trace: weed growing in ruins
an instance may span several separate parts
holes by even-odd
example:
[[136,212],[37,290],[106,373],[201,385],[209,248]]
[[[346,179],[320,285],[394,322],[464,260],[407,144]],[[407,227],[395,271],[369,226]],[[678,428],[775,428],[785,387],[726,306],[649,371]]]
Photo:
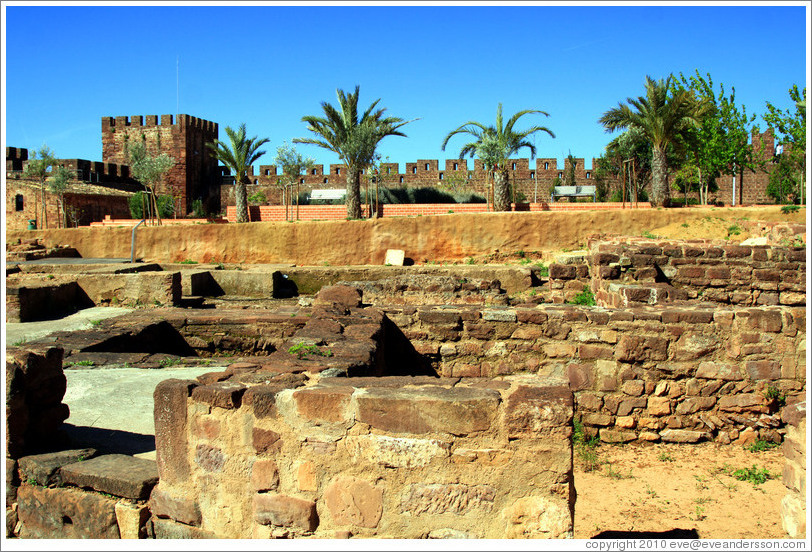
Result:
[[767,480],[772,479],[772,476],[766,468],[759,468],[754,464],[752,467],[735,470],[732,474],[734,478],[740,481],[746,481],[751,483],[755,486],[765,483]]
[[80,366],[91,367],[95,365],[94,361],[90,360],[79,360],[81,361],[74,362],[68,365],[71,366]]
[[690,227],[689,226],[688,224],[684,222],[684,223],[681,224],[681,227],[686,228]]
[[51,280],[55,278],[55,276],[51,274],[50,274],[45,277],[50,280]]
[[669,453],[665,452],[661,452],[658,458],[660,461],[667,462],[671,462],[675,461],[674,457],[669,454]]
[[704,520],[706,516],[704,514],[704,507],[697,504],[695,508],[694,521],[699,521]]
[[733,225],[729,226],[727,230],[728,234],[728,237],[732,235],[737,235],[741,234],[742,230],[740,226],[738,224],[734,223]]
[[102,322],[102,320],[91,320],[90,323],[92,327],[97,327],[101,326]]
[[781,207],[781,212],[784,214],[788,214],[793,213],[798,211],[800,207],[797,205],[786,205]]
[[179,262],[179,264],[198,264],[198,262],[190,259],[186,259],[184,260]]
[[779,406],[784,406],[786,403],[786,394],[781,391],[778,387],[772,384],[769,384],[764,397],[773,402],[774,402]]
[[744,448],[749,451],[754,453],[763,451],[778,447],[780,445],[777,443],[769,442],[765,440],[759,440]]
[[548,277],[549,275],[549,269],[544,263],[540,262],[539,262],[535,264],[539,268],[538,275],[541,277]]
[[590,472],[595,471],[600,467],[601,463],[598,458],[598,455],[595,449],[599,443],[599,439],[596,435],[589,440],[585,435],[582,422],[575,420],[572,440],[577,456],[584,463],[584,472]]
[[649,231],[645,231],[642,233],[642,237],[649,239],[658,239],[658,236],[654,234]]
[[520,250],[516,252],[516,254],[520,259],[524,259],[526,256],[526,254],[524,250]]
[[26,343],[27,342],[27,338],[22,338],[12,343],[13,348],[14,347],[18,347]]
[[708,489],[707,482],[707,478],[705,477],[695,475],[697,490],[700,491]]
[[475,263],[475,259],[474,261],[473,257],[468,257],[465,262],[465,264],[470,265],[474,265]]
[[182,359],[178,358],[165,358],[160,361],[159,365],[161,368],[165,368],[177,365],[181,363],[182,363]]
[[298,343],[288,349],[289,354],[296,355],[300,359],[302,359],[309,355],[328,357],[334,356],[332,350],[322,350],[317,346],[312,344]]
[[652,489],[647,483],[646,486],[646,491],[645,489],[646,494],[648,494],[650,498],[654,499],[658,498],[658,494],[657,494],[656,490]]
[[589,286],[584,286],[583,291],[576,295],[568,302],[569,304],[587,306],[595,306],[596,304],[594,295],[588,287]]
[[608,462],[607,467],[607,471],[606,475],[611,478],[616,480],[625,479],[630,479],[634,478],[631,467],[629,470],[629,474],[625,475],[615,470],[614,469],[612,464]]

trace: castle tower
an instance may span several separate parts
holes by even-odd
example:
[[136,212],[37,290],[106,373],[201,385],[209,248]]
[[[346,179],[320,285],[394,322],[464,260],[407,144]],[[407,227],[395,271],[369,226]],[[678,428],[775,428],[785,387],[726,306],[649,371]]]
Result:
[[128,146],[138,140],[146,142],[148,154],[153,155],[165,153],[174,159],[176,163],[156,191],[160,195],[170,194],[175,197],[178,215],[184,215],[191,210],[192,201],[201,199],[207,212],[218,212],[220,208],[219,193],[220,180],[217,161],[205,144],[218,138],[218,124],[181,113],[176,119],[171,115],[161,115],[160,121],[156,115],[134,116],[102,117],[102,128],[103,162],[128,165]]

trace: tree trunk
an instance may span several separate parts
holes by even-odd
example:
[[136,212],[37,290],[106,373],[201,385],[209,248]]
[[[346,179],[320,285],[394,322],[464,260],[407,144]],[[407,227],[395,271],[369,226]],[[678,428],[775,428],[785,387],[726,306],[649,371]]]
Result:
[[652,156],[652,187],[651,204],[655,207],[667,207],[670,201],[670,196],[666,176],[667,167],[665,150],[655,147]]
[[352,219],[358,219],[362,218],[360,195],[360,171],[348,168],[346,183],[347,188],[345,202],[347,209],[347,218]]
[[47,229],[47,207],[45,187],[45,183],[44,179],[41,183],[41,200],[42,206],[41,204],[43,214],[42,219],[43,224],[42,225],[42,229]]
[[507,171],[497,170],[494,174],[494,198],[493,202],[494,206],[494,211],[510,211],[510,202],[508,186],[508,176]]
[[245,182],[239,173],[235,179],[235,186],[234,184],[237,223],[243,223],[248,222],[248,217],[247,194]]

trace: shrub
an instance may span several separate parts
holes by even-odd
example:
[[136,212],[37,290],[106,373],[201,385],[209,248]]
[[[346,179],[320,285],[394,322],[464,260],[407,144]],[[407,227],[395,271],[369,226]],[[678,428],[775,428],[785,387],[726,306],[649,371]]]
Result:
[[595,306],[596,304],[594,295],[588,287],[589,286],[584,286],[583,291],[578,294],[571,299],[568,304],[587,306]]
[[[146,192],[137,192],[128,199],[129,208],[132,217],[138,219],[145,218],[143,207],[146,202]],[[174,198],[170,195],[162,195],[156,197],[158,212],[161,218],[166,218],[171,217],[174,213]]]

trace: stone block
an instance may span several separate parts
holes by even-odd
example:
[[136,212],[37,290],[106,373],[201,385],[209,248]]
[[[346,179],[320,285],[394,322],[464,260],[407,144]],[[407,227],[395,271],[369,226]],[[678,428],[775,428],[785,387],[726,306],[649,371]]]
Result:
[[226,409],[235,409],[240,407],[242,395],[247,388],[245,385],[233,382],[223,381],[193,388],[191,396],[194,401],[208,404],[214,407]]
[[90,489],[120,497],[134,499],[147,499],[153,487],[158,483],[158,470],[155,461],[119,454],[108,454],[63,466],[60,470],[62,479],[64,483]]
[[153,394],[156,453],[156,461],[160,478],[170,484],[186,481],[190,476],[190,467],[187,452],[187,400],[198,383],[191,380],[168,379],[157,385]]
[[253,489],[258,492],[273,491],[277,490],[280,480],[278,467],[275,461],[270,459],[257,459],[253,464],[251,472],[251,481]]
[[162,518],[168,518],[186,525],[200,526],[202,519],[201,511],[199,506],[195,500],[189,497],[181,495],[171,494],[163,489],[160,484],[153,488],[149,501],[149,508],[153,515]]
[[569,363],[567,366],[567,375],[570,390],[576,391],[590,388],[593,380],[591,367],[587,364],[575,363]]
[[146,505],[121,501],[115,503],[115,513],[121,539],[143,539],[147,538],[147,534],[146,525],[150,517],[150,512]]
[[495,488],[489,485],[468,485],[456,483],[450,484],[413,484],[404,492],[400,508],[401,512],[415,516],[424,515],[439,515],[449,513],[457,515],[467,515],[473,510],[490,511],[493,507],[497,492]]
[[195,449],[194,459],[194,463],[206,472],[213,473],[217,473],[222,472],[227,458],[225,454],[220,448],[206,444],[198,444]]
[[523,539],[532,538],[557,539],[572,538],[574,513],[568,504],[566,499],[559,498],[554,495],[546,496],[530,496],[519,499],[502,511],[502,518],[505,525],[504,538],[519,538]]
[[486,321],[505,322],[517,322],[517,315],[515,309],[490,309],[482,311],[482,319]]
[[763,399],[759,394],[753,393],[743,393],[734,395],[727,395],[720,397],[717,403],[719,409],[724,411],[739,412],[746,410],[759,411],[766,408],[763,404]]
[[553,263],[549,267],[549,278],[555,280],[567,280],[576,278],[577,274],[577,269],[575,265]]
[[678,404],[676,408],[676,413],[681,415],[692,414],[698,411],[703,411],[711,409],[716,403],[716,398],[711,396],[703,397],[697,397],[688,397]]
[[706,434],[702,432],[682,429],[665,429],[659,433],[659,434],[663,442],[685,443],[694,443],[698,442],[704,438]]
[[63,488],[56,489],[24,485],[18,489],[18,515],[22,528],[19,537],[26,539],[119,539],[120,535],[115,510],[116,500],[94,493],[85,492],[77,489]]
[[18,463],[21,479],[31,484],[43,486],[52,486],[59,485],[62,481],[59,469],[63,466],[92,458],[96,455],[96,450],[91,448],[76,449],[23,457],[19,459]]
[[300,491],[318,491],[318,483],[315,464],[311,461],[308,460],[299,465],[297,469],[297,486]]
[[341,422],[347,420],[347,411],[354,391],[354,387],[321,387],[311,388],[294,391],[293,396],[299,415],[313,422]]
[[662,396],[653,396],[647,398],[647,411],[650,416],[666,416],[671,414],[671,401],[668,397]]
[[781,378],[781,363],[773,360],[759,360],[757,361],[747,361],[745,364],[745,368],[751,379],[755,381],[766,380],[776,380]]
[[254,518],[258,524],[291,529],[296,531],[309,533],[315,531],[319,522],[315,502],[306,499],[280,494],[271,493],[254,495]]
[[399,437],[392,437],[384,435],[362,435],[347,437],[346,441],[348,450],[353,457],[354,462],[359,463],[365,462],[391,468],[414,468],[428,465],[435,459],[440,459],[449,457],[450,443],[434,439],[419,439]]
[[582,360],[605,359],[611,359],[613,355],[613,351],[612,348],[604,346],[588,344],[582,344],[578,346],[578,357]]
[[789,537],[793,539],[805,539],[807,530],[807,510],[805,496],[798,493],[788,493],[781,499],[780,510],[782,521],[782,527]]
[[600,430],[599,435],[601,441],[609,443],[623,443],[633,441],[637,439],[637,433],[629,430],[620,430],[604,428]]
[[280,434],[270,430],[254,427],[252,430],[252,440],[254,449],[258,455],[267,454],[272,454],[277,452],[281,449],[282,443]]
[[399,266],[403,266],[405,257],[405,253],[404,250],[394,249],[387,249],[385,256],[384,263],[386,265]]
[[614,352],[615,359],[624,362],[640,362],[650,360],[665,360],[667,356],[668,341],[663,338],[624,334],[620,338]]
[[277,413],[276,408],[276,396],[280,391],[291,388],[297,388],[301,386],[306,378],[301,374],[283,374],[274,377],[270,383],[251,386],[244,394],[242,398],[243,404],[249,406],[252,410],[255,417],[260,418],[274,417]]
[[152,522],[154,534],[156,539],[171,539],[175,540],[182,539],[186,540],[193,539],[214,539],[218,537],[214,533],[192,526],[166,519],[152,517]]
[[504,412],[504,425],[509,438],[531,437],[550,429],[569,426],[572,420],[574,403],[572,393],[566,386],[542,386],[520,385],[507,397]]
[[356,477],[342,476],[332,480],[325,490],[324,499],[333,521],[337,525],[351,525],[370,528],[377,527],[382,515],[383,507],[382,499],[383,495],[382,489]]
[[741,373],[739,366],[735,364],[721,363],[710,361],[705,362],[701,362],[698,367],[696,373],[696,378],[711,379],[718,379],[728,381],[740,381],[744,379]]
[[314,307],[321,306],[329,306],[334,304],[347,309],[360,307],[362,303],[362,293],[360,289],[355,287],[343,285],[324,286],[317,294],[313,302]]
[[412,389],[369,388],[356,396],[357,408],[356,420],[386,432],[419,434],[433,432],[450,433],[456,435],[465,435],[470,433],[489,430],[495,417],[500,400],[499,392],[492,390],[464,388],[458,387],[447,389],[432,386]]

